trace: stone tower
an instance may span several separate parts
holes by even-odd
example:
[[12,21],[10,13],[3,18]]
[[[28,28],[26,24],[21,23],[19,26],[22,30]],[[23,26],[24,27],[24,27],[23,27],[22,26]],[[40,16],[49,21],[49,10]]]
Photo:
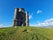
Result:
[[15,8],[14,15],[13,26],[29,26],[29,16],[27,11],[25,14],[25,10],[22,8]]

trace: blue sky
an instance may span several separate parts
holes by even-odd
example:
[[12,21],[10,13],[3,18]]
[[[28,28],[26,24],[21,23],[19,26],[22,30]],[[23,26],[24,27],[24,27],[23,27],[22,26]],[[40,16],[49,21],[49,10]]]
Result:
[[[29,18],[30,26],[38,26],[36,25],[41,26],[42,25],[43,26],[47,25],[46,26],[53,24],[53,0],[0,0],[0,26],[11,26],[13,21],[14,13],[14,9],[17,8],[24,8],[26,10],[24,11],[29,11]],[[48,20],[49,20],[49,21],[48,22]],[[45,21],[46,21],[46,22],[45,23]],[[52,21],[52,22],[51,23],[51,21]]]

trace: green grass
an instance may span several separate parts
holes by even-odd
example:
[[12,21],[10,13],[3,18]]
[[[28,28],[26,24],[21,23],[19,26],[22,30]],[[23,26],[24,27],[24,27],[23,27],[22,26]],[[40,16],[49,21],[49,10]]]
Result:
[[0,40],[53,40],[53,28],[43,28],[31,27],[19,27],[15,28],[9,27],[11,28],[0,28]]

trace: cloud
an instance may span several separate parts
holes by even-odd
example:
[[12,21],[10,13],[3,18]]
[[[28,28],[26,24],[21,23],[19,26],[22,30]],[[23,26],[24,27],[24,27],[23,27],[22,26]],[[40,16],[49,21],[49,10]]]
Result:
[[0,28],[5,26],[4,25],[4,24],[0,24]]
[[47,23],[53,22],[53,18],[45,20],[45,22],[49,22]]
[[33,18],[33,12],[30,16],[29,14],[29,20]]
[[53,18],[45,20],[42,22],[38,22],[40,23],[30,25],[30,26],[34,26],[45,27],[53,27]]
[[3,25],[5,24],[0,24],[0,28],[3,28],[8,26]]
[[37,10],[37,14],[42,13],[44,11],[40,10]]
[[32,15],[30,15],[29,18],[30,20],[32,17]]

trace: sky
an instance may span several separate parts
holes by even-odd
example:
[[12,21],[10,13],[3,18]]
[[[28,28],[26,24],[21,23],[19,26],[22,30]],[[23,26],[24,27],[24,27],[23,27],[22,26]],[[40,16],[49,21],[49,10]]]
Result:
[[12,26],[14,15],[14,9],[17,8],[24,8],[26,10],[24,11],[29,11],[29,22],[30,26],[42,26],[40,27],[47,26],[53,26],[53,0],[0,0],[0,28],[1,26],[4,27]]

